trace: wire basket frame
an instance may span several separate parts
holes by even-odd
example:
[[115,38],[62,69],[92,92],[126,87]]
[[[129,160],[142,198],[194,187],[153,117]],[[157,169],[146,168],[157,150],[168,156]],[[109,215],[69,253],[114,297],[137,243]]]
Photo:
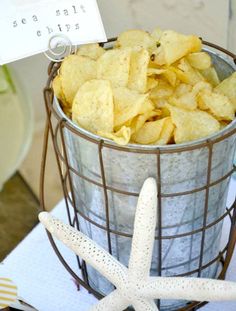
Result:
[[[129,148],[116,145],[102,138],[96,139],[92,135],[88,135],[83,131],[79,131],[69,122],[67,118],[58,113],[53,104],[53,91],[51,87],[51,83],[58,71],[60,64],[56,63],[50,63],[48,71],[49,77],[44,92],[44,96],[47,115],[47,120],[45,128],[43,152],[41,168],[40,189],[40,198],[42,210],[45,210],[45,191],[44,187],[48,141],[50,134],[53,144],[64,196],[69,224],[80,230],[79,218],[106,233],[107,245],[107,249],[111,255],[113,251],[112,246],[112,235],[128,239],[132,238],[132,233],[113,228],[111,224],[111,212],[109,204],[109,193],[114,193],[123,195],[129,197],[138,197],[138,192],[125,190],[110,184],[106,177],[106,164],[104,161],[104,148],[130,154],[147,154],[155,156],[156,160],[156,171],[158,191],[158,220],[156,236],[158,265],[157,275],[161,276],[164,269],[168,270],[168,267],[163,267],[162,259],[163,243],[167,240],[173,240],[200,234],[201,238],[198,267],[190,271],[177,274],[177,276],[187,276],[196,275],[200,277],[205,270],[217,263],[221,263],[222,268],[218,275],[218,279],[224,279],[228,267],[232,257],[236,241],[236,198],[231,207],[225,209],[225,212],[212,222],[207,222],[209,197],[211,188],[227,180],[236,169],[233,165],[224,175],[217,178],[213,181],[211,179],[211,171],[213,163],[213,149],[216,144],[236,134],[236,127],[220,136],[211,139],[200,141],[199,143],[187,146],[178,146],[168,149],[163,148],[147,149],[142,150],[137,147]],[[206,180],[205,184],[188,190],[175,192],[167,192],[163,191],[161,160],[163,154],[173,154],[176,152],[189,152],[206,147],[208,151]],[[203,222],[201,226],[190,231],[169,235],[163,234],[164,228],[168,228],[168,225],[163,225],[162,221],[163,207],[163,199],[181,197],[205,191],[205,200],[203,212]],[[100,176],[99,180],[83,173],[71,165],[69,158],[68,149],[65,135],[66,131],[70,132],[84,140],[91,142],[96,147],[98,158]],[[86,214],[83,210],[78,208],[76,193],[73,180],[73,175],[89,184],[102,189],[104,200],[104,214],[107,220],[102,224]],[[206,232],[219,224],[222,224],[226,218],[230,218],[231,226],[227,243],[217,255],[208,262],[204,262]],[[93,288],[89,280],[86,263],[77,256],[78,266],[82,274],[82,278],[74,271],[70,267],[57,247],[51,234],[47,233],[50,241],[57,255],[64,266],[77,282],[95,296],[100,299],[104,296]],[[228,51],[216,45],[207,42],[203,42],[205,45],[213,48],[233,59],[236,65],[236,56]],[[194,310],[206,304],[208,302],[191,302],[185,307],[177,310]],[[116,39],[110,39],[109,43],[114,41]],[[73,211],[68,207],[71,205]],[[160,306],[160,300],[157,305]]]

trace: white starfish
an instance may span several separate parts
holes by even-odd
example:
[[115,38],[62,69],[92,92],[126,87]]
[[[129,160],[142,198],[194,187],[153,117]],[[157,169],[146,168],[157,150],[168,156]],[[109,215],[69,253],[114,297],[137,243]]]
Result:
[[153,178],[148,178],[143,185],[138,201],[135,219],[132,245],[129,263],[129,268],[125,267],[106,251],[82,233],[54,218],[49,214],[45,212],[40,213],[39,218],[48,231],[50,232],[109,280],[116,288],[113,292],[103,299],[96,305],[91,308],[91,311],[121,311],[132,305],[136,311],[153,311],[158,309],[153,299],[175,299],[199,301],[209,301],[236,300],[236,283],[209,279],[173,277],[150,277],[150,272],[157,216],[157,194],[156,183]]

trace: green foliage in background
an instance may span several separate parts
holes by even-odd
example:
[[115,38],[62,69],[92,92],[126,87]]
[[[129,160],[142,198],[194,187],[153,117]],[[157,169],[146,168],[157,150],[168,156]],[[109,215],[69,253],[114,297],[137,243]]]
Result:
[[11,77],[11,75],[6,65],[2,66],[0,66],[0,94],[2,93],[11,92],[15,93],[15,87],[13,81]]

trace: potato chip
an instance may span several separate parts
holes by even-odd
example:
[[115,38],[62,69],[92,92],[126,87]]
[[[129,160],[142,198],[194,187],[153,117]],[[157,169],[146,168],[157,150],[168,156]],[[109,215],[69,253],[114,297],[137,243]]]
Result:
[[76,54],[79,55],[88,57],[94,60],[96,60],[102,55],[106,52],[105,51],[100,45],[96,43],[92,43],[92,44],[81,45],[78,50]]
[[111,85],[110,81],[102,80],[95,80],[95,79],[86,82],[80,87],[74,99],[72,109],[72,117],[73,121],[77,123],[84,128],[94,133],[101,131],[108,133],[113,132],[114,117],[113,108],[113,97]]
[[140,130],[140,128],[144,125],[146,121],[154,117],[159,116],[163,113],[162,112],[161,110],[151,110],[153,111],[148,111],[145,113],[139,115],[132,119],[130,124],[131,130],[131,134],[133,134]]
[[197,100],[195,95],[193,92],[190,92],[186,93],[177,98],[178,97],[171,97],[169,98],[169,102],[170,104],[184,109],[193,110],[197,109]]
[[162,115],[164,112],[164,110],[163,109],[167,106],[165,105],[169,104],[167,97],[165,100],[165,98],[161,98],[161,99],[152,100],[152,101],[155,105],[156,110],[157,109],[161,109],[162,111]]
[[189,80],[189,75],[185,73],[187,72],[185,71],[183,71],[183,70],[173,66],[173,68],[171,65],[170,69],[174,72],[176,73],[177,78],[180,82],[181,85],[181,83],[185,84],[189,84],[190,83]]
[[153,110],[155,107],[154,103],[152,102],[153,101],[147,98],[143,103],[139,111],[139,114],[145,113]]
[[107,133],[102,131],[98,131],[98,135],[105,137],[114,141],[118,144],[121,145],[127,145],[129,143],[131,135],[131,129],[129,127],[123,126],[122,126],[120,130],[114,133]]
[[213,87],[217,87],[215,86],[219,85],[220,81],[217,73],[214,67],[211,66],[210,68],[204,70],[200,70],[201,75],[205,78],[207,82],[209,82]]
[[235,115],[234,113],[234,109],[233,105],[225,95],[205,91],[200,94],[198,100],[198,105],[201,110],[205,110],[210,112],[213,116],[219,120],[233,120]]
[[137,143],[142,144],[151,144],[158,140],[160,138],[161,132],[163,128],[165,121],[165,119],[161,119],[155,121],[147,122],[141,127],[139,131],[132,135],[132,140]]
[[96,78],[96,62],[89,58],[83,56],[75,55],[69,55],[63,61],[60,69],[60,73],[63,92],[66,100],[71,106],[75,95],[82,84],[87,81]]
[[208,83],[204,81],[199,81],[201,82],[196,83],[193,88],[191,85],[185,84],[181,84],[177,87],[173,96],[169,98],[169,103],[175,106],[186,109],[193,110],[197,109],[197,96],[199,92],[203,90],[207,90],[211,91],[212,89],[211,85]]
[[104,54],[97,60],[97,78],[100,79],[104,79],[109,80],[112,84],[113,87],[123,87],[127,86],[129,78],[130,60],[131,53],[131,49],[121,49],[117,50],[113,49],[115,50],[109,50]]
[[166,107],[170,110],[172,121],[176,127],[174,134],[175,143],[182,143],[206,137],[220,130],[220,123],[212,116],[206,112],[199,110],[192,111],[172,106],[171,104]]
[[169,117],[170,116],[170,112],[168,108],[167,109],[168,102],[167,102],[159,109],[161,110],[161,114],[162,118]]
[[166,72],[166,69],[155,68],[151,67],[152,68],[148,68],[147,73],[148,76],[155,75],[160,75]]
[[165,62],[168,66],[190,53],[197,52],[201,51],[202,45],[201,41],[197,36],[189,35],[184,35],[171,30],[168,30],[163,32],[159,41],[161,45],[164,49]]
[[159,139],[152,144],[159,145],[164,145],[169,143],[172,139],[174,132],[175,127],[173,123],[171,118],[170,117],[166,117],[168,118],[165,118],[165,122],[162,129]]
[[176,71],[177,77],[183,82],[194,86],[197,83],[201,81],[204,81],[204,79],[200,73],[200,72],[193,68],[186,59],[183,58],[178,65],[178,69],[180,69],[180,71]]
[[162,98],[166,98],[173,95],[174,89],[166,82],[162,80],[158,80],[158,85],[150,91],[150,99],[154,100]]
[[[122,125],[129,120],[133,118],[147,109],[152,110],[151,103],[147,102],[148,94],[141,94],[135,91],[131,90],[127,89],[129,88],[119,87],[121,88],[114,88],[113,90],[114,102],[114,124],[115,128],[116,128]],[[145,106],[145,102],[148,107],[146,108]]]
[[71,117],[71,111],[72,113],[71,105],[66,101],[65,96],[62,89],[61,79],[60,75],[57,75],[54,79],[52,83],[52,87],[54,92],[54,94],[60,101],[61,106],[64,113],[69,117]]
[[166,78],[166,79],[169,83],[171,86],[175,87],[177,84],[177,76],[175,72],[170,69],[168,69],[161,75]]
[[161,46],[159,42],[158,42],[156,46],[152,48],[149,48],[150,55],[150,64],[153,65],[161,66],[166,64],[165,55],[165,51],[163,47]]
[[195,95],[197,95],[201,92],[203,91],[212,92],[212,88],[211,84],[208,84],[210,83],[203,81],[201,81],[197,83],[193,86],[192,91]]
[[52,83],[52,87],[54,92],[54,95],[60,100],[65,100],[65,98],[62,88],[61,78],[58,74],[54,79]]
[[146,90],[147,92],[155,88],[155,86],[156,88],[158,84],[158,80],[154,78],[150,77],[147,78]]
[[155,46],[156,42],[155,40],[148,32],[140,30],[130,30],[128,31],[122,32],[118,37],[116,42],[115,45],[116,48],[131,47],[138,47],[145,48],[147,49]]
[[129,88],[137,91],[141,93],[145,93],[147,85],[147,72],[149,61],[149,54],[147,50],[146,49],[142,49],[137,51],[136,50],[132,51],[131,55],[130,64],[129,78],[128,85]]
[[174,95],[178,97],[179,97],[187,93],[192,92],[192,86],[188,84],[182,83],[180,83],[176,88],[174,92]]
[[205,70],[209,68],[211,65],[211,58],[209,54],[205,52],[198,52],[196,53],[192,53],[186,56],[187,59],[189,63],[193,68],[201,70]]
[[232,75],[220,83],[215,89],[216,91],[221,93],[227,96],[230,100],[234,106],[235,112],[236,110],[236,73],[235,71]]

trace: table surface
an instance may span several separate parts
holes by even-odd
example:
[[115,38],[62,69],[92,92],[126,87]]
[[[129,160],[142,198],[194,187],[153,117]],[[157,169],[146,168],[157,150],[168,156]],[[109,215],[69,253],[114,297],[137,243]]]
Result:
[[39,208],[39,202],[37,198],[34,194],[29,186],[25,181],[23,177],[19,173],[15,173],[5,184],[3,188],[0,192],[0,261],[4,259],[7,254],[27,235],[38,222],[37,217],[38,212]]
[[[0,275],[10,278],[17,284],[19,296],[25,301],[33,306],[40,311],[63,311],[67,310],[74,311],[87,311],[97,300],[85,290],[82,288],[79,292],[72,277],[64,268],[55,254],[49,242],[45,231],[40,223],[33,230],[5,259],[0,266]],[[219,311],[223,310],[232,311],[236,311],[236,301],[232,302],[225,302],[211,303],[200,309],[206,311]],[[74,271],[78,271],[75,255],[61,243],[57,241],[57,244],[64,257]],[[64,201],[61,201],[51,213],[64,221],[67,219]],[[232,280],[236,281],[236,251],[228,271],[226,278]],[[232,180],[230,187],[230,192],[228,206],[234,200],[236,189],[236,180]],[[225,234],[227,230],[224,230]]]

